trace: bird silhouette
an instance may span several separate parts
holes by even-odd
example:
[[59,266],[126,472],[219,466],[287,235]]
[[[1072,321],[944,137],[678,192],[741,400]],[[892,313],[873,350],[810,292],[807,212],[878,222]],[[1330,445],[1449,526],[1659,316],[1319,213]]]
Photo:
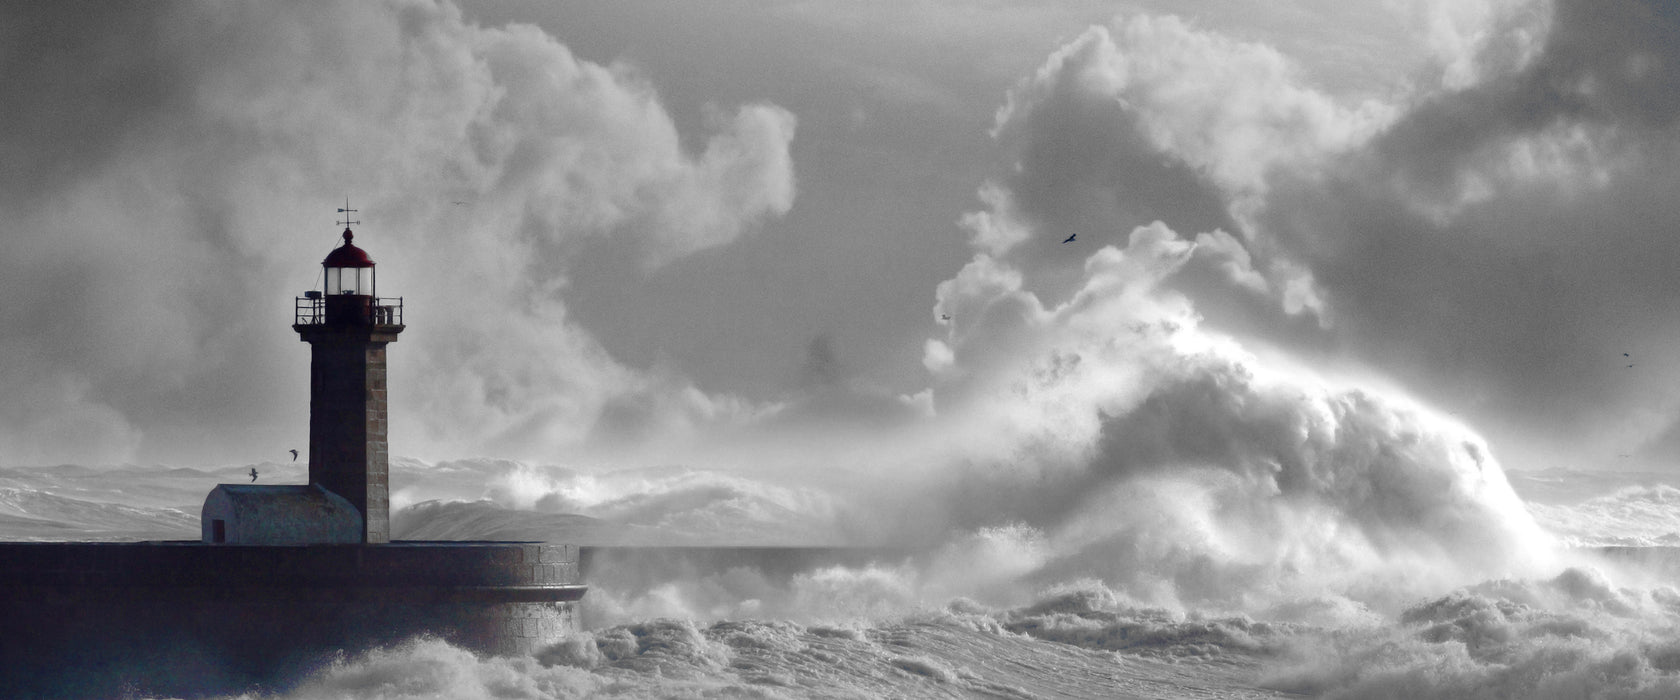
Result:
[[257,470],[253,466],[250,471],[251,480],[253,483],[257,480],[258,474]]
[[293,461],[295,462],[299,456],[299,452],[295,449],[288,450],[292,455]]
[[1062,241],[1063,245],[1064,244],[1075,241],[1077,234],[1071,234],[1071,235]]
[[947,321],[951,320],[951,316],[947,314],[941,314],[941,320],[946,321]]

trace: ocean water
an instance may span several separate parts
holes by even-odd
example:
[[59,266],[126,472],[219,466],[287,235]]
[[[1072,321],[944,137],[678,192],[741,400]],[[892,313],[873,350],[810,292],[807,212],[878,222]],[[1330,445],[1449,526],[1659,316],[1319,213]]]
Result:
[[[1398,698],[1680,698],[1680,555],[1666,547],[1680,538],[1680,492],[1654,474],[1510,473],[1508,483],[1534,527],[1531,552],[1478,552],[1503,570],[1489,572],[1464,564],[1481,547],[1511,545],[1482,533],[1445,531],[1470,543],[1378,537],[1382,529],[1260,546],[1243,538],[1312,529],[1277,521],[1314,516],[1314,507],[1259,514],[1221,500],[1217,474],[1116,491],[1107,530],[1074,516],[1051,528],[1020,521],[869,540],[837,524],[859,517],[838,492],[727,471],[677,467],[593,471],[490,460],[430,463],[397,461],[394,532],[410,539],[547,539],[588,545],[590,591],[577,635],[532,657],[487,659],[428,637],[340,658],[283,689],[253,689],[242,697],[327,698],[821,697]],[[0,469],[0,536],[13,541],[197,539],[199,502],[216,482],[247,482],[253,465],[264,483],[301,482],[303,465],[266,463],[216,469],[41,467]],[[1428,530],[1439,511],[1392,513],[1394,529]],[[1315,528],[1349,528],[1347,521],[1318,513]]]

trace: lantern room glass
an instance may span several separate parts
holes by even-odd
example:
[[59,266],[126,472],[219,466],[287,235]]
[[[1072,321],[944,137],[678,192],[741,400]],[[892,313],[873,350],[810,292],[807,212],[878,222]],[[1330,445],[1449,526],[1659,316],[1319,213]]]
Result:
[[344,294],[373,296],[375,291],[374,276],[374,267],[325,267],[325,283],[327,296]]

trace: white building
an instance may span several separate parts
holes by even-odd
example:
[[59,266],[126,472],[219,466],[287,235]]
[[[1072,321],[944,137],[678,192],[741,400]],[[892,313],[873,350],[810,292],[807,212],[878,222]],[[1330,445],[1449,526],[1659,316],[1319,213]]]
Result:
[[262,485],[220,484],[207,496],[201,512],[202,542],[210,544],[284,545],[291,544],[353,544],[362,542],[363,517],[347,500],[317,485]]

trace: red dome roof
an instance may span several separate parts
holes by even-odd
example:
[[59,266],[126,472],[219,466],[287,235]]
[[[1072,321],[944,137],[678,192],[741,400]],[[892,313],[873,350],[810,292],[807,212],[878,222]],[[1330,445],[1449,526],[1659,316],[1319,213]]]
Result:
[[351,241],[353,237],[351,230],[347,228],[343,233],[344,244],[331,252],[323,262],[324,267],[347,268],[373,267],[375,264],[364,250],[354,245]]

